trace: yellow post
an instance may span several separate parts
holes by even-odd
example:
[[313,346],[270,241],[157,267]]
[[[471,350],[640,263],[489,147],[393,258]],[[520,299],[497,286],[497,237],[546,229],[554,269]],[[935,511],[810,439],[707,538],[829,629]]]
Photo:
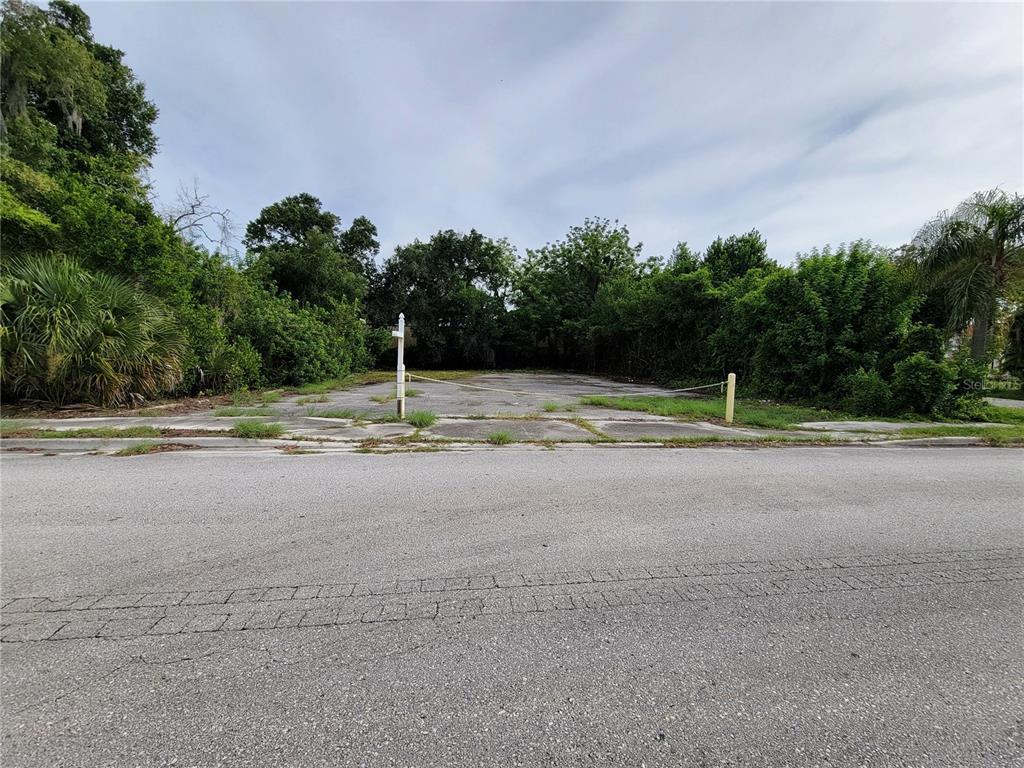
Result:
[[730,372],[727,377],[726,405],[725,414],[725,423],[732,423],[734,418],[735,395],[736,381],[736,375]]

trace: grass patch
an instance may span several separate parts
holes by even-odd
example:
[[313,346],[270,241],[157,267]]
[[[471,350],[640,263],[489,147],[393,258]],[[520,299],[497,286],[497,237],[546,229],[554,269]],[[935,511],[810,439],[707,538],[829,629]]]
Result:
[[123,448],[111,454],[120,457],[126,457],[196,449],[201,446],[179,443],[144,442]]
[[393,401],[397,398],[395,393],[388,393],[381,395],[372,395],[369,399],[374,402],[381,404],[385,404]]
[[[599,441],[608,442],[614,442],[613,438],[604,433],[589,421],[578,416],[575,416],[569,419],[570,422],[594,435]],[[588,442],[594,442],[592,440]]]
[[433,412],[424,410],[410,412],[406,418],[406,422],[419,429],[427,428],[433,425],[437,421],[437,417]]
[[[695,398],[664,396],[630,396],[626,397],[590,396],[581,399],[581,404],[630,411],[638,411],[685,420],[724,420],[725,398],[699,399]],[[740,425],[766,428],[787,429],[800,422],[829,420],[837,417],[833,412],[802,406],[757,402],[747,403],[737,400],[735,410],[735,424]]]
[[301,397],[295,402],[299,405],[306,405],[329,402],[330,398],[325,394]]
[[214,416],[219,417],[261,416],[271,415],[273,411],[266,407],[249,407],[229,406],[220,408],[214,410]]
[[235,437],[246,439],[269,439],[278,437],[284,433],[284,426],[279,423],[247,422],[239,422],[230,430],[230,434]]
[[313,417],[336,419],[343,419],[350,420],[355,419],[360,415],[349,409],[327,409],[317,410],[311,407],[307,411],[307,415]]
[[560,410],[560,404],[548,402],[541,405],[541,407],[544,412],[551,413],[556,412]]
[[1024,426],[1024,409],[1013,408],[992,405],[986,407],[983,412],[983,417],[986,421],[1014,425]]
[[505,445],[514,442],[514,438],[512,434],[506,431],[496,431],[489,434],[486,438],[486,442],[495,445]]

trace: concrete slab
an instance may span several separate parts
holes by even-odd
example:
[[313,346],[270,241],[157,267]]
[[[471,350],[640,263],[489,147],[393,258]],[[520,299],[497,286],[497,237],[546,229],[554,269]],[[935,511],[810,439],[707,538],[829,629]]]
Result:
[[496,431],[507,432],[518,440],[585,440],[595,437],[589,431],[568,422],[549,419],[443,419],[425,432],[440,437],[483,440]]
[[[852,432],[865,431],[888,432],[898,432],[904,429],[943,426],[964,426],[964,424],[937,422],[900,422],[878,421],[832,421],[806,422],[796,425],[802,429],[815,430]],[[987,427],[1004,426],[999,424],[989,423],[971,422],[970,427]]]
[[752,431],[726,427],[705,422],[686,422],[635,420],[625,421],[604,419],[593,421],[595,427],[612,437],[619,439],[636,439],[645,437],[664,438],[694,436],[698,437],[719,436],[749,437],[758,434]]
[[370,424],[358,426],[348,423],[340,423],[337,427],[326,426],[302,427],[288,430],[290,434],[299,435],[305,437],[322,437],[333,440],[360,440],[372,438],[393,438],[409,435],[415,432],[415,427],[404,423]]
[[[519,416],[543,412],[543,406],[548,403],[564,406],[577,406],[579,398],[589,395],[620,395],[634,393],[657,395],[670,394],[667,390],[657,387],[612,381],[598,377],[555,373],[493,373],[440,383],[413,379],[407,386],[418,395],[406,398],[407,411],[429,410],[440,416],[492,416],[507,414]],[[371,417],[395,413],[394,399],[382,403],[373,399],[394,396],[395,383],[385,382],[324,394],[325,402],[298,402],[311,396],[290,396],[270,407],[282,416],[300,416],[328,409],[348,409]],[[601,409],[606,416],[610,411]]]
[[800,429],[830,431],[865,431],[896,432],[908,428],[934,426],[933,422],[900,422],[878,421],[833,421],[805,422],[797,425]]

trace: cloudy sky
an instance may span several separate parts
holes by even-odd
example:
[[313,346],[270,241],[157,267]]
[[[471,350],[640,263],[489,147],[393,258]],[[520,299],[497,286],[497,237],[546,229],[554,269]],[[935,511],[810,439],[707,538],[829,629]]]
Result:
[[700,250],[715,236],[760,229],[774,258],[784,263],[812,247],[864,237],[889,246],[906,242],[925,219],[981,188],[1024,188],[1022,5],[899,3],[840,4],[696,3],[464,3],[428,4],[85,2],[97,40],[120,47],[159,108],[160,151],[151,174],[161,198],[170,202],[179,183],[195,179],[217,204],[231,209],[239,230],[265,205],[298,191],[314,193],[344,219],[366,214],[378,225],[384,254],[397,245],[448,227],[507,237],[522,251],[554,239],[589,215],[625,221],[648,255],[666,255],[679,239]]

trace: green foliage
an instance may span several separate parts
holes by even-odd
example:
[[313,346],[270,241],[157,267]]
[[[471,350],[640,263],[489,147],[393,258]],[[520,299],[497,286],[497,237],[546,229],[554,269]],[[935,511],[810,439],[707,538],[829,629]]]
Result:
[[757,289],[762,293],[747,340],[753,351],[749,368],[755,388],[778,397],[807,399],[835,392],[840,380],[859,369],[874,369],[893,346],[897,345],[907,332],[914,299],[910,285],[881,251],[862,241],[832,252],[829,248],[800,259],[794,270],[779,270],[768,275]]
[[890,386],[877,371],[860,368],[844,378],[841,383],[841,389],[846,393],[841,402],[845,411],[856,415],[884,415],[890,413],[892,406],[892,392]]
[[2,282],[2,312],[0,336],[3,342],[1,374],[4,394],[40,399],[62,404],[70,402],[93,402],[108,405],[121,405],[171,389],[181,380],[185,343],[175,320],[159,303],[119,278],[88,271],[72,260],[42,256],[6,264]]
[[1012,318],[1009,324],[1007,342],[1004,352],[1003,366],[1006,371],[1018,377],[1024,377],[1024,309],[1020,309]]
[[628,228],[606,219],[586,219],[582,226],[572,227],[565,239],[528,252],[525,261],[515,271],[513,299],[516,308],[514,314],[515,346],[551,365],[595,365],[597,354],[591,329],[591,313],[599,293],[605,285],[615,280],[640,274],[639,256],[641,245],[631,243]]
[[[640,411],[683,420],[723,419],[725,411],[724,398],[704,399],[683,397],[649,396],[610,397],[604,396],[590,396],[581,399],[581,404],[624,410]],[[833,413],[824,410],[792,405],[736,400],[734,418],[737,425],[779,429],[788,429],[800,422],[825,420],[834,417]]]
[[379,327],[389,327],[395,323],[399,312],[403,312],[416,342],[408,348],[409,361],[424,368],[446,364],[494,366],[499,348],[506,310],[505,298],[508,288],[514,254],[506,243],[489,239],[474,230],[466,235],[449,230],[436,233],[428,242],[416,241],[409,245],[399,247],[374,279],[369,305],[371,322]]
[[[766,268],[774,264],[767,256],[767,243],[757,230],[753,230],[742,236],[731,236],[725,239],[719,237],[709,246],[700,262],[708,269],[712,280],[715,284],[723,284],[742,276],[752,270]],[[686,263],[681,254],[677,251],[673,263],[678,270],[679,265]]]
[[436,415],[429,411],[419,410],[414,411],[407,415],[406,422],[413,426],[421,429],[431,427],[437,420]]
[[236,336],[245,337],[262,359],[262,374],[264,383],[275,385],[296,385],[341,377],[351,370],[353,359],[351,347],[331,324],[332,316],[320,307],[302,307],[286,296],[275,296],[262,289],[254,289],[245,304],[242,312],[229,323],[229,331]]
[[924,353],[919,352],[896,364],[891,383],[894,408],[899,412],[910,412],[922,414],[931,414],[939,411],[953,392],[955,387],[955,373],[948,364],[933,360]]
[[267,423],[255,421],[246,421],[236,423],[229,432],[232,436],[245,439],[270,439],[280,437],[284,432],[284,428],[282,424],[278,423]]
[[514,442],[514,436],[507,431],[496,431],[489,434],[486,438],[486,442],[487,442],[493,445],[504,445]]
[[919,279],[923,288],[937,289],[945,299],[948,327],[956,329],[973,322],[971,350],[975,360],[982,361],[988,356],[990,336],[999,303],[1007,298],[1010,289],[1024,277],[1024,196],[996,190],[977,193],[960,204],[954,211],[941,213],[918,232],[909,256],[917,262]]

